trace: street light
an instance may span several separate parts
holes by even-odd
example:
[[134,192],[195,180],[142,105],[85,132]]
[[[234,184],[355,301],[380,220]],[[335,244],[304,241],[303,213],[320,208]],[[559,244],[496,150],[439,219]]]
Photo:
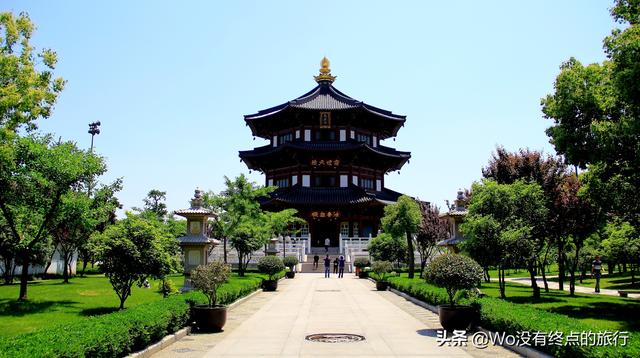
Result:
[[94,136],[101,133],[100,132],[99,126],[102,124],[100,123],[102,122],[98,121],[96,122],[89,123],[89,128],[88,133],[91,134],[91,151],[93,150],[94,142]]
[[[102,124],[100,123],[102,122],[98,121],[96,122],[89,123],[89,128],[88,133],[91,134],[91,143],[90,152],[93,152],[94,140],[94,136],[101,133],[100,132],[99,126]],[[93,180],[89,179],[88,188],[88,194],[90,197],[91,191],[92,181]]]

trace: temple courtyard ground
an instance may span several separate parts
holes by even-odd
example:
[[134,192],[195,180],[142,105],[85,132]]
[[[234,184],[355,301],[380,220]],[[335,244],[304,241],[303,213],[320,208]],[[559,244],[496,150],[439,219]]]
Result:
[[[490,346],[484,349],[474,348],[470,340],[467,347],[440,345],[437,339],[437,330],[441,329],[437,315],[389,291],[379,292],[371,281],[359,279],[349,273],[339,280],[335,275],[328,279],[317,273],[297,274],[294,279],[281,280],[277,292],[259,292],[229,310],[227,323],[223,332],[212,334],[191,334],[160,351],[153,357],[286,357],[313,356],[410,357],[516,357],[514,353],[501,347]],[[364,341],[345,343],[326,343],[309,341],[304,338],[309,335],[322,333],[347,333],[365,336]]]

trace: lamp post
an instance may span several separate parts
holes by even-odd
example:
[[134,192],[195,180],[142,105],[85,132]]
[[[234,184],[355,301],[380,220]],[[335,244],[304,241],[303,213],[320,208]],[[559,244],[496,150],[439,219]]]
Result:
[[[94,136],[101,133],[100,132],[99,126],[102,124],[100,123],[102,122],[98,121],[96,122],[89,123],[89,128],[88,133],[91,134],[91,143],[90,150],[91,154],[93,152],[94,140]],[[91,191],[92,181],[93,180],[89,179],[88,188],[88,194],[90,197]]]

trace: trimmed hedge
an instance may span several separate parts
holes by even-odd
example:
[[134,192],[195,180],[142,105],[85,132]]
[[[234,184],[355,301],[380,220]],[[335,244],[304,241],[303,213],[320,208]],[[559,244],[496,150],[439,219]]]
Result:
[[[564,332],[565,336],[571,332],[597,332],[602,330],[575,319],[561,314],[549,312],[522,304],[518,304],[491,297],[483,297],[472,301],[466,300],[463,301],[480,307],[480,325],[484,328],[497,332],[503,332],[514,335],[518,332],[526,331],[533,332],[538,331],[547,333],[558,331]],[[629,337],[626,346],[605,346],[597,347],[573,345],[563,346],[557,346],[551,345],[535,347],[535,349],[560,357],[640,357],[640,334],[636,332],[629,332]],[[391,287],[408,294],[432,305],[447,304],[448,298],[445,290],[423,282],[399,277],[393,277],[389,279]]]
[[[132,352],[140,350],[187,325],[189,321],[190,302],[205,303],[205,297],[199,292],[190,292],[108,314],[88,317],[31,333],[0,339],[0,357],[111,357],[124,356]],[[220,288],[218,299],[221,304],[228,304],[260,288],[263,275],[251,275],[244,277],[234,277],[231,281]]]

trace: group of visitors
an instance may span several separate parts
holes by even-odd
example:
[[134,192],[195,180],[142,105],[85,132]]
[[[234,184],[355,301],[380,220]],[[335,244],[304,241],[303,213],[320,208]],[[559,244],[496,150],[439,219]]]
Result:
[[[333,273],[338,274],[338,278],[342,278],[344,273],[345,261],[344,256],[341,256],[333,261]],[[330,278],[331,260],[328,254],[323,260],[325,272],[325,278]],[[313,259],[314,259],[313,264],[313,268],[315,271],[318,267],[320,257],[316,254]]]

